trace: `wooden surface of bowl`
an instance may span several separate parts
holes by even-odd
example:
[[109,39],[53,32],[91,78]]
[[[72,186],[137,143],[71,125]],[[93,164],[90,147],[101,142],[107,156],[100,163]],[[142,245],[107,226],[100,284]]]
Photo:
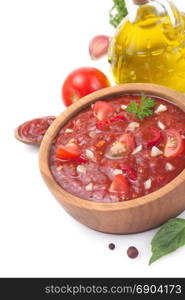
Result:
[[125,234],[145,231],[160,225],[169,219],[178,215],[185,209],[185,170],[172,181],[160,189],[148,195],[130,201],[111,203],[99,203],[82,199],[75,196],[64,190],[55,180],[51,173],[49,165],[49,156],[52,143],[57,134],[64,124],[83,109],[98,100],[110,100],[126,94],[139,94],[144,93],[148,95],[155,96],[168,100],[177,105],[185,111],[185,96],[180,93],[162,86],[147,84],[138,84],[128,84],[116,86],[104,89],[91,94],[83,98],[68,108],[55,120],[46,133],[41,144],[39,156],[40,170],[44,180],[52,193],[61,204],[66,211],[77,220],[83,224],[95,230],[108,233]]

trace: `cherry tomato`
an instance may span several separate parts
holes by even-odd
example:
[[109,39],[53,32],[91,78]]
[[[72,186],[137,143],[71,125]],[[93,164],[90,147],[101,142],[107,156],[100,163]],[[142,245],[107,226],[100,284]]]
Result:
[[93,109],[93,113],[98,120],[101,121],[106,120],[111,117],[114,111],[112,106],[111,104],[104,101],[98,101],[94,104]]
[[93,92],[110,86],[110,83],[107,77],[99,70],[95,68],[89,67],[84,67],[73,71],[73,72],[69,74],[64,83],[62,89],[62,98],[65,105],[68,106],[79,100],[81,98]]
[[129,192],[129,184],[127,179],[123,174],[119,174],[115,176],[111,185],[109,189],[109,192],[118,192],[128,194]]
[[182,138],[180,134],[177,130],[173,129],[168,129],[170,130],[166,130],[167,139],[164,151],[164,156],[167,157],[175,157],[181,154],[185,149],[185,142]]
[[74,143],[69,143],[71,144],[68,144],[64,146],[62,146],[58,149],[56,153],[56,157],[63,160],[70,160],[74,159],[79,158],[81,153],[80,154],[80,150],[78,146]]

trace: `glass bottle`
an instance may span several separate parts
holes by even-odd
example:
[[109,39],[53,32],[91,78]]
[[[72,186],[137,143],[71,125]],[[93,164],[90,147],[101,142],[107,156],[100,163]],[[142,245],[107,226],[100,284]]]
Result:
[[111,64],[111,68],[114,79],[117,84],[141,82],[158,84],[166,86],[185,92],[185,17],[177,8],[173,2],[168,0],[126,0],[128,11],[128,15],[118,27],[115,36],[112,40],[109,52],[109,61]]

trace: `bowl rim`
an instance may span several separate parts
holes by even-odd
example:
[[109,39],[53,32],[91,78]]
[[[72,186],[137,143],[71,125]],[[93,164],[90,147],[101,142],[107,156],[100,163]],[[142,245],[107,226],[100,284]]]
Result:
[[172,89],[162,86],[153,84],[141,83],[128,83],[128,84],[112,86],[92,93],[82,98],[77,102],[68,107],[66,110],[61,113],[51,125],[47,131],[40,146],[39,155],[39,165],[40,171],[44,180],[53,194],[60,193],[62,202],[81,208],[98,211],[109,211],[126,210],[147,205],[166,195],[180,185],[185,181],[185,169],[176,177],[170,182],[161,188],[147,195],[130,200],[121,202],[106,203],[87,200],[76,196],[64,190],[56,181],[50,170],[49,163],[49,155],[52,142],[60,130],[70,118],[78,114],[83,109],[87,107],[96,101],[101,100],[110,100],[114,98],[123,95],[143,93],[153,96],[160,97],[177,105],[183,110],[185,110],[185,95]]

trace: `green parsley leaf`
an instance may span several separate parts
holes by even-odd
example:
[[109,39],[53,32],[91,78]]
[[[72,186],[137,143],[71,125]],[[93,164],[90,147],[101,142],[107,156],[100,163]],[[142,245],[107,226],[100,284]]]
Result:
[[144,118],[147,117],[151,116],[153,114],[153,110],[152,109],[155,105],[156,104],[154,99],[151,98],[144,95],[142,95],[140,104],[136,103],[135,101],[131,101],[129,105],[126,110],[131,113],[134,113],[142,122]]
[[176,218],[170,220],[161,227],[152,240],[151,245],[152,243],[152,256],[150,260],[149,264],[151,264],[160,258],[168,254],[185,245],[185,219],[180,218]]
[[128,14],[125,2],[125,0],[113,0],[114,4],[112,8],[109,13],[110,20],[110,24],[114,26],[116,28],[121,22],[124,17]]

